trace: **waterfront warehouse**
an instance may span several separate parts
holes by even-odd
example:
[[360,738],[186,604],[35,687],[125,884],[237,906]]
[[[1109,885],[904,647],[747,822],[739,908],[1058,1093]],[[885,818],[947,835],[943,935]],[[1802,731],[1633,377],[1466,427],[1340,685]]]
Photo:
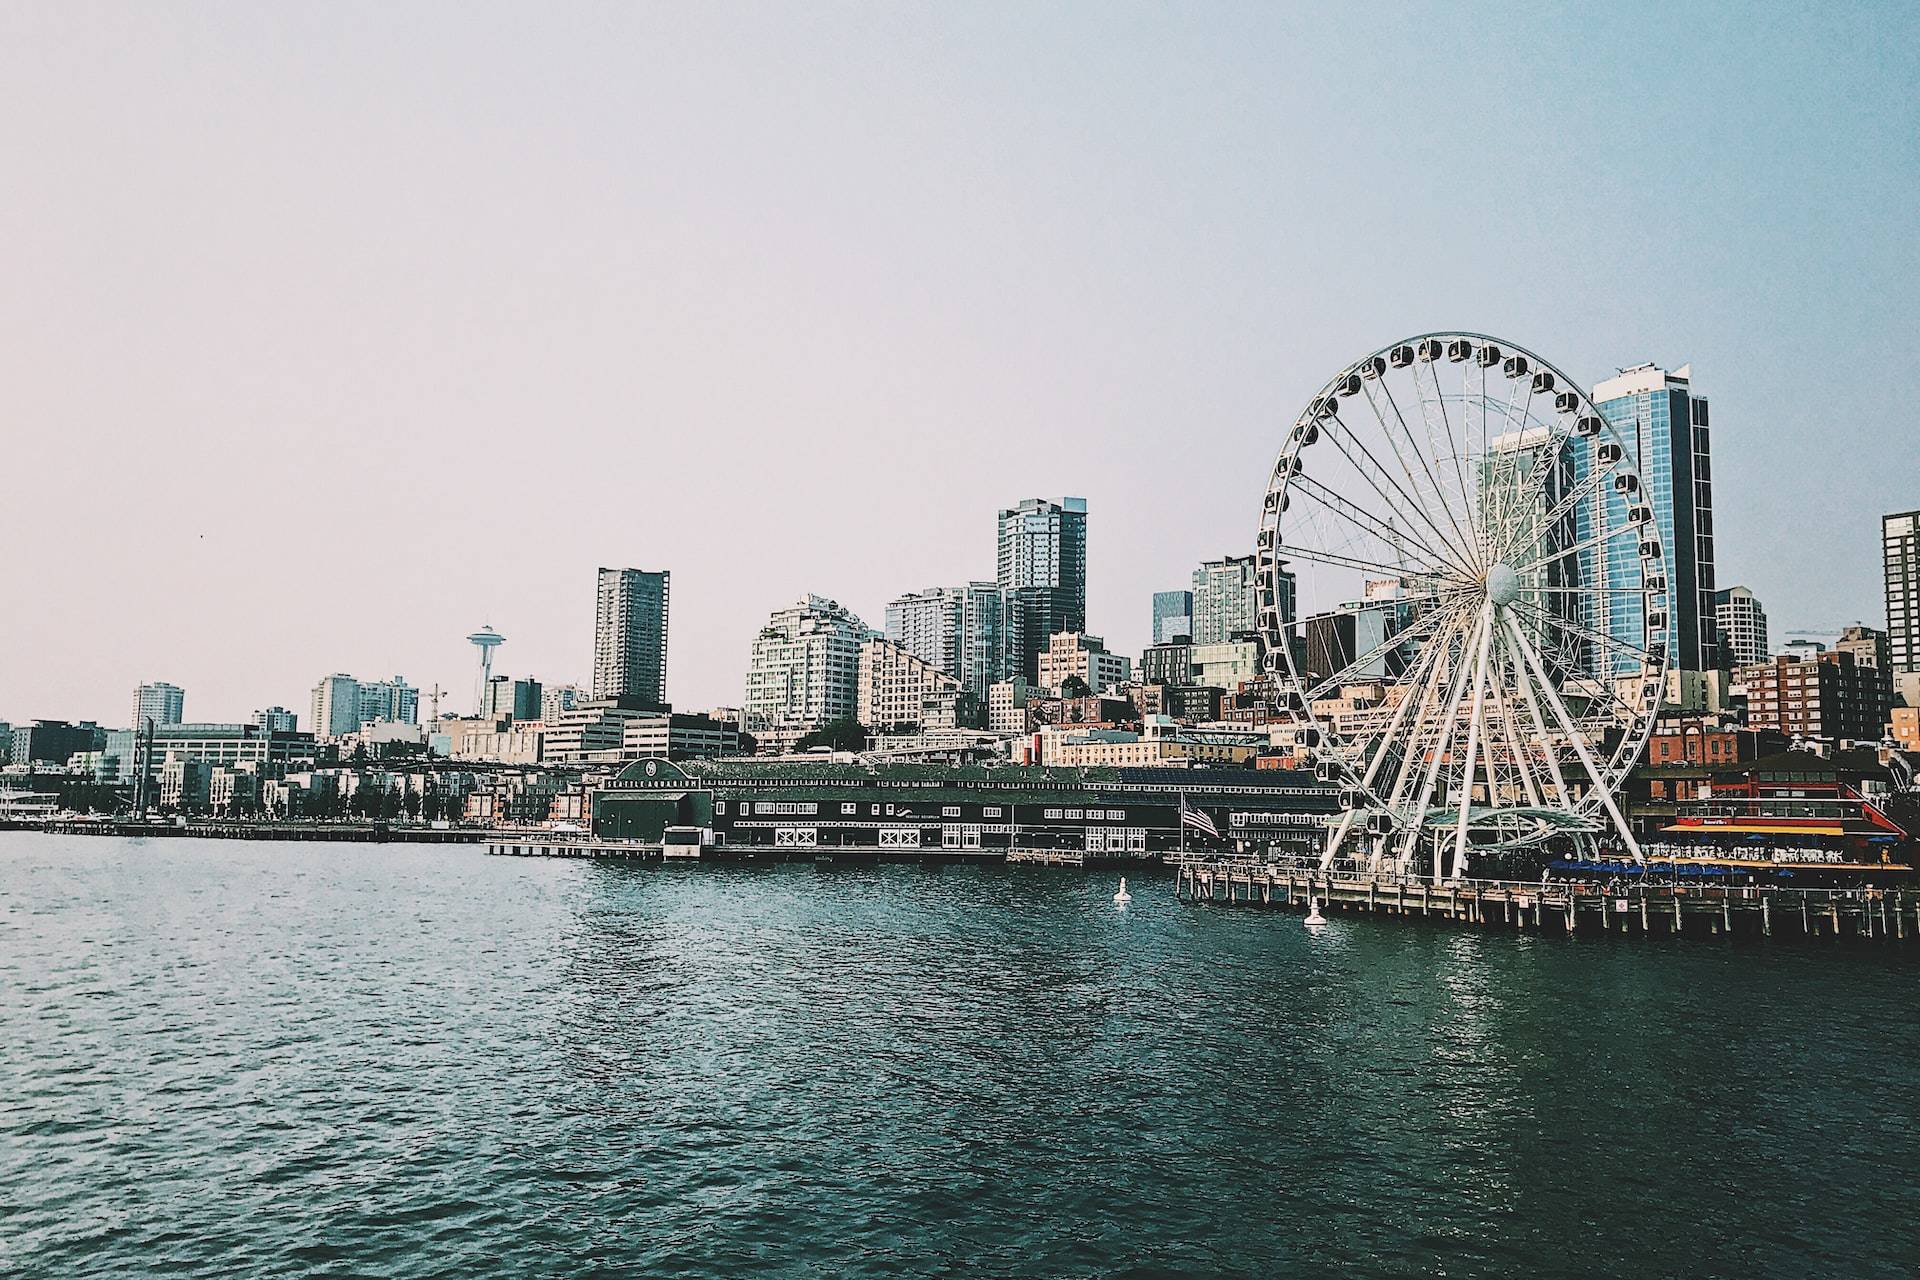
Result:
[[1184,845],[1192,851],[1309,854],[1321,845],[1325,823],[1339,813],[1337,792],[1304,771],[1237,769],[971,767],[646,759],[634,762],[595,791],[592,828],[599,838],[659,842],[669,828],[696,828],[717,848],[736,851],[834,849],[980,851],[1039,849],[1103,856],[1157,857],[1182,848],[1182,805],[1189,813]]

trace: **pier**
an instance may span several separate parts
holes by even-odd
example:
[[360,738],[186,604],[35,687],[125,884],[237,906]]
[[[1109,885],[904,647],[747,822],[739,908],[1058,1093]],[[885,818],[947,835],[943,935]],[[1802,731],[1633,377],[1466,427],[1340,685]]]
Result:
[[1837,938],[1905,942],[1920,935],[1920,890],[1865,887],[1836,889],[1702,884],[1628,884],[1621,888],[1576,881],[1537,883],[1477,879],[1437,883],[1426,880],[1326,875],[1300,869],[1232,861],[1189,860],[1175,864],[1175,891],[1180,902],[1305,911],[1311,899],[1327,913],[1357,914],[1513,931],[1563,935],[1604,934],[1705,938],[1731,936]]

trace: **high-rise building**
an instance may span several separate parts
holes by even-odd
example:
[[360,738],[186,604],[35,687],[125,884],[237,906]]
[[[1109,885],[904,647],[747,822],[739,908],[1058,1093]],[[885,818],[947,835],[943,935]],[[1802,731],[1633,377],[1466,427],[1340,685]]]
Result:
[[[1192,576],[1191,609],[1192,642],[1197,645],[1225,643],[1237,635],[1257,631],[1258,623],[1255,558],[1250,555],[1242,557],[1231,556],[1203,562]],[[1291,622],[1294,614],[1294,578],[1283,568],[1276,577],[1282,621]]]
[[1884,578],[1890,660],[1895,675],[1920,672],[1920,510],[1885,515],[1882,522]]
[[670,572],[601,568],[598,577],[594,671],[592,685],[593,698],[635,697],[665,705],[669,618]]
[[297,731],[297,715],[288,709],[276,705],[255,711],[251,722],[264,733],[293,733]]
[[[1708,401],[1692,392],[1690,364],[1670,372],[1651,363],[1624,370],[1594,387],[1591,399],[1617,432],[1638,473],[1661,546],[1671,610],[1666,631],[1670,667],[1687,671],[1713,671],[1719,666],[1715,634],[1714,554]],[[1646,641],[1645,600],[1631,595],[1599,595],[1590,625],[1637,648]],[[1602,585],[1609,578],[1622,582],[1633,581],[1631,565],[1640,552],[1633,537],[1613,538],[1582,563],[1583,584]],[[1608,504],[1608,529],[1623,526],[1630,497],[1604,485],[1594,500]],[[1615,654],[1613,674],[1621,674],[1621,655]],[[1607,438],[1603,436],[1588,446],[1596,451]]]
[[1194,595],[1189,590],[1155,592],[1152,597],[1152,644],[1157,645],[1173,644],[1182,637],[1192,639],[1194,632]]
[[341,737],[356,731],[360,722],[359,682],[349,675],[337,673],[322,679],[313,689],[310,713],[310,723],[315,736],[322,739]]
[[1770,654],[1766,613],[1760,601],[1745,586],[1737,586],[1715,592],[1715,621],[1721,661],[1730,668],[1764,662]]
[[312,731],[317,739],[337,738],[356,732],[366,723],[418,723],[418,691],[399,675],[388,681],[363,682],[343,673],[337,673],[322,679],[313,689],[310,712]]
[[379,723],[418,724],[418,691],[401,677],[397,676],[390,681],[358,682],[358,724]]
[[185,691],[169,682],[142,683],[137,687],[131,727],[138,729],[151,719],[157,727],[182,723]]
[[972,582],[963,587],[929,588],[897,597],[886,606],[886,638],[957,679],[961,686],[984,700],[987,689],[1010,674],[1018,660],[1019,611],[994,582]]
[[536,679],[516,679],[505,676],[492,676],[483,691],[480,712],[481,718],[509,717],[516,721],[524,722],[539,719],[542,713],[542,687]]
[[1086,630],[1087,504],[1084,498],[1067,497],[1057,502],[1033,497],[998,513],[997,583],[1019,614],[1019,672],[1030,680],[1037,679],[1038,659],[1053,634]]
[[860,645],[873,634],[855,615],[831,599],[809,595],[792,605],[774,612],[752,643],[744,708],[747,730],[766,744],[786,745],[808,732],[834,722],[853,718],[856,711]]

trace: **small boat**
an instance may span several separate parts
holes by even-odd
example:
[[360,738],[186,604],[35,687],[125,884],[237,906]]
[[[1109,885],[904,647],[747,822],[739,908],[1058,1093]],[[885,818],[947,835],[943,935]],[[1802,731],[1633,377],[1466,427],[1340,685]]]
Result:
[[1125,877],[1121,877],[1118,890],[1112,899],[1116,905],[1124,906],[1132,902],[1132,896],[1128,891]]
[[1303,922],[1308,928],[1316,928],[1325,926],[1328,922],[1325,916],[1321,913],[1319,903],[1317,899],[1309,897],[1309,911]]

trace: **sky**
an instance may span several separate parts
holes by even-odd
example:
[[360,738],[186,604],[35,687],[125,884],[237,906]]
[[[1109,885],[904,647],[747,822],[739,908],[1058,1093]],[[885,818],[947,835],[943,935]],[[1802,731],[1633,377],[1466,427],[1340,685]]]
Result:
[[334,670],[445,687],[451,711],[472,704],[475,658],[463,636],[487,622],[507,636],[495,672],[587,683],[598,565],[673,571],[668,697],[683,709],[739,704],[751,637],[770,611],[810,591],[840,600],[876,627],[900,591],[993,576],[995,510],[1031,495],[1089,499],[1089,627],[1123,653],[1148,643],[1152,591],[1180,587],[1200,559],[1248,551],[1281,435],[1319,385],[1347,363],[1407,335],[1449,328],[1503,335],[1589,381],[1642,361],[1693,365],[1695,389],[1712,400],[1718,579],[1758,593],[1777,632],[1883,622],[1877,518],[1920,505],[1920,8],[1904,5],[1359,6],[1058,4],[113,4],[0,2],[0,389],[0,721],[59,716],[125,724],[140,680],[184,685],[189,720],[232,721],[273,703],[305,713],[315,681]]

